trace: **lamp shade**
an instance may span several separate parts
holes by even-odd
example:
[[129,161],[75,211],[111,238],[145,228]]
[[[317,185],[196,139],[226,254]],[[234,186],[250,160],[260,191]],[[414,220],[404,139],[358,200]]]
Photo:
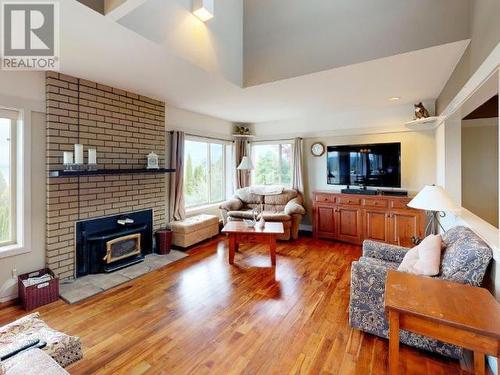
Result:
[[254,168],[254,167],[251,160],[248,156],[243,156],[241,161],[238,167],[236,168],[239,170],[253,170]]
[[431,185],[426,185],[408,204],[409,207],[430,211],[455,211],[459,209],[459,208],[441,186]]

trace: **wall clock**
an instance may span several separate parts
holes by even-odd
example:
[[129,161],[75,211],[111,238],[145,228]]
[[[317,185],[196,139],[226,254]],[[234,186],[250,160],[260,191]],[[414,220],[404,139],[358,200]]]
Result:
[[325,151],[325,146],[320,142],[315,142],[311,147],[311,151],[312,155],[318,157],[323,155]]

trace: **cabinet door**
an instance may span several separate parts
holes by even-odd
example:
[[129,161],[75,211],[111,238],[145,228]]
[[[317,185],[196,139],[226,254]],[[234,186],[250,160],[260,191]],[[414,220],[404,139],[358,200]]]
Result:
[[364,239],[367,239],[382,242],[390,242],[389,234],[390,230],[390,219],[389,214],[386,210],[366,209],[363,216],[363,231]]
[[336,238],[335,223],[335,207],[328,205],[317,205],[315,212],[315,228],[317,237],[330,238]]
[[357,207],[338,206],[336,212],[337,237],[339,240],[356,244],[360,244],[362,240],[362,212],[361,208]]
[[422,215],[418,212],[409,211],[409,210],[407,211],[391,211],[390,216],[391,216],[390,235],[390,242],[400,246],[409,247],[413,247],[412,237],[420,237],[422,233]]

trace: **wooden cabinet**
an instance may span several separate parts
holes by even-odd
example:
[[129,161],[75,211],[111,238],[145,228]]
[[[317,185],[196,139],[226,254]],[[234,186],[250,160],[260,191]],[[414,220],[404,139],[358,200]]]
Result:
[[336,216],[337,238],[338,240],[346,242],[354,243],[358,244],[362,242],[362,214],[361,208],[357,207],[339,206],[336,209]]
[[364,239],[379,241],[408,247],[413,245],[412,238],[417,237],[423,238],[425,219],[423,211],[411,209],[406,206],[410,199],[406,197],[369,196],[322,192],[314,194],[313,213],[313,233],[316,238],[332,239],[357,244],[361,244]]
[[335,223],[335,213],[336,207],[331,206],[327,205],[319,204],[316,207],[317,216],[316,225],[316,229],[318,237],[325,238],[329,238],[333,239],[336,238]]
[[390,242],[390,216],[388,212],[384,210],[376,209],[365,209],[363,212],[363,227],[364,239],[368,239],[376,241],[385,242]]
[[389,242],[400,246],[409,247],[414,246],[412,239],[414,237],[422,237],[423,233],[423,224],[422,215],[409,210],[409,212],[400,210],[396,211],[391,211],[390,215],[390,233]]

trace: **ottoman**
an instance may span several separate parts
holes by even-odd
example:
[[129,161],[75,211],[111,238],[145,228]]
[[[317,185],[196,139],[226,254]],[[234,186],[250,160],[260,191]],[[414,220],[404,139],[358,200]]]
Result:
[[179,247],[186,248],[188,247],[215,236],[219,234],[219,218],[214,215],[201,214],[196,216],[190,217],[180,221],[174,221],[169,224],[169,226],[172,231],[172,244]]
[[44,321],[39,318],[39,313],[33,313],[19,319],[0,328],[0,356],[10,352],[12,347],[18,347],[19,342],[24,342],[31,339],[39,339],[46,342],[47,344],[43,351],[55,360],[60,366],[65,367],[83,357],[82,346],[79,337],[66,335],[49,327]]

